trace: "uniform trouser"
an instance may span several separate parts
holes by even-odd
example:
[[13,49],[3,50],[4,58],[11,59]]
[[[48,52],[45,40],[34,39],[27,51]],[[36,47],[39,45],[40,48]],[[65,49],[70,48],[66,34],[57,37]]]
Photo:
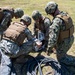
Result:
[[10,57],[9,57],[6,55],[1,51],[0,51],[2,55],[1,60],[0,71],[0,75],[10,75],[12,64]]
[[[2,32],[0,32],[0,42],[2,39]],[[0,64],[1,62],[1,51],[0,53]]]
[[[0,75],[10,75],[12,65],[12,61],[11,58],[15,58],[23,54],[27,54],[32,51],[33,47],[33,41],[29,41],[25,43],[20,47],[19,48],[16,44],[6,40],[2,40],[1,44],[0,45],[0,51],[2,55],[1,60],[0,73]],[[10,52],[11,53],[6,53],[8,52]],[[6,52],[6,51],[7,51],[7,52]]]
[[[58,59],[58,61],[65,63],[65,64],[71,64],[73,62],[75,66],[75,62],[73,62],[73,61],[75,61],[75,57],[73,57],[72,55],[69,55],[67,54],[68,50],[70,49],[74,41],[74,37],[73,36],[70,38],[69,39],[65,39],[65,41],[62,42],[62,43],[61,42],[57,50],[57,59]],[[72,61],[72,62],[71,61]],[[73,65],[73,64],[72,65]]]
[[4,32],[0,32],[0,42],[2,40],[2,36],[4,35],[2,35],[3,33]]
[[[65,41],[64,41],[59,45],[56,55],[57,55],[57,59],[61,65],[63,64],[67,67],[68,71],[72,72],[73,73],[74,73],[74,74],[72,74],[73,75],[75,75],[75,63],[75,56],[74,56],[67,54],[68,51],[71,47],[74,41],[74,37],[73,36],[69,39],[65,39]],[[71,74],[67,74],[65,74],[67,75],[72,75]],[[64,67],[64,66],[63,65],[63,67]]]
[[[57,50],[57,59],[62,64],[62,63],[68,66],[67,67],[69,67],[70,70],[72,70],[72,72],[74,72],[75,73],[75,56],[69,55],[67,54],[68,51],[71,47],[74,41],[74,37],[72,36],[70,39],[67,39],[60,44]],[[74,69],[71,69],[71,67],[74,68]],[[74,71],[73,71],[74,70]]]

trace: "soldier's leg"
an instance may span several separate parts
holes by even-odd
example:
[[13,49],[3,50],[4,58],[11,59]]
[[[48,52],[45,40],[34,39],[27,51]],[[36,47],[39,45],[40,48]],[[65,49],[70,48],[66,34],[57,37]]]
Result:
[[[65,39],[65,42],[64,40],[65,44],[62,43],[57,51],[57,57],[58,61],[62,64],[65,64],[70,71],[71,71],[71,68],[70,67],[74,68],[75,70],[75,57],[70,55],[67,55],[67,51],[69,50],[72,45],[74,40],[73,37],[71,39],[66,41]],[[74,72],[72,68],[72,72],[75,73],[75,71],[74,69]]]
[[2,56],[1,59],[0,71],[0,75],[10,75],[12,63],[11,64],[11,59],[7,56],[1,51]]
[[[57,50],[57,57],[58,61],[62,62],[60,61],[62,61],[67,64],[71,62],[72,61],[72,63],[75,59],[73,56],[73,60],[72,57],[68,56],[67,53],[68,51],[71,47],[74,41],[74,37],[73,36],[70,38],[66,39],[61,43],[60,44]],[[70,60],[70,61],[69,62],[69,60]],[[67,62],[66,63],[66,61],[67,61]]]
[[0,32],[0,41],[2,40],[3,34],[2,36],[3,32]]
[[2,49],[4,46],[5,50],[3,51],[7,53],[8,51],[8,54],[6,54],[12,58],[15,58],[19,56],[24,54],[28,54],[29,52],[33,51],[33,49],[34,45],[33,47],[34,43],[33,41],[28,41],[24,43],[20,46],[19,46],[14,43],[7,40],[1,40],[4,41],[0,44]]
[[[66,67],[68,71],[65,72],[71,72],[75,74],[75,57],[68,55],[62,51],[63,52],[58,54],[57,52],[57,59],[61,65],[61,67],[64,67],[66,70]],[[71,74],[66,74],[69,75]],[[63,71],[65,71],[64,69]],[[63,65],[64,65],[65,66],[63,66]]]
[[[2,39],[2,33],[0,31],[0,42]],[[1,51],[0,53],[0,64],[1,62]]]
[[0,65],[1,63],[1,56],[2,56],[0,51]]
[[1,40],[1,33],[0,35],[0,42]]
[[70,55],[67,55],[60,60],[60,61],[65,64],[70,66],[74,66],[75,68],[75,57]]
[[62,49],[61,53],[58,53],[57,51],[57,59],[58,61],[67,65],[75,66],[75,57],[70,55],[67,55]]
[[29,59],[27,58],[26,57],[26,56],[28,53],[32,51],[33,47],[33,42],[31,41],[29,41],[25,43],[21,46],[21,48],[18,53],[17,53],[15,57],[18,56],[15,60],[14,63],[14,67],[16,71],[17,74],[20,75],[21,75],[20,72],[21,72],[21,68],[23,64],[24,63]]

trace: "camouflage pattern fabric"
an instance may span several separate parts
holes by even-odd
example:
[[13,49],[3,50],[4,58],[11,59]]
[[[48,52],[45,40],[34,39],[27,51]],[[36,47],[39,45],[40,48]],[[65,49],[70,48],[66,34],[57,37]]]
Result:
[[31,36],[31,32],[27,29],[26,28],[25,33],[27,35],[27,39],[30,40],[24,43],[23,44],[23,45],[19,47],[17,44],[8,40],[2,39],[2,41],[0,43],[0,50],[2,57],[1,56],[1,61],[0,72],[1,70],[0,74],[3,75],[5,74],[8,75],[10,74],[12,65],[12,61],[11,58],[15,58],[21,55],[26,55],[33,50],[34,40],[33,42],[33,37]]
[[[51,24],[51,22],[49,18],[45,18],[45,19],[42,20],[44,21],[36,22],[34,24],[34,34],[38,39],[38,33],[39,29],[44,35],[45,37],[44,41],[45,39],[46,46],[48,42],[48,36],[49,38],[48,34],[49,36],[49,27]],[[43,16],[43,18],[44,18],[44,17]]]
[[[20,75],[25,75],[25,71],[26,67],[24,66],[27,61],[31,59],[32,59],[32,57],[28,55],[21,55],[23,56],[19,56],[19,57],[15,59],[11,59],[13,60],[13,64],[12,68],[11,75],[15,74]],[[23,74],[21,71],[24,69]],[[14,72],[15,71],[17,72]]]
[[12,16],[11,13],[7,12],[4,12],[4,15],[2,16],[4,16],[2,20],[1,22],[0,20],[0,39],[1,41],[1,37],[3,33],[9,26],[10,25]]
[[[63,40],[62,42],[58,43],[58,38],[60,31],[61,30],[65,30],[65,23],[63,22],[64,21],[59,18],[54,18],[52,22],[52,24],[49,28],[49,35],[48,46],[47,51],[48,49],[50,53],[50,49],[51,51],[52,49],[55,45],[57,46],[57,50],[55,51],[57,51],[56,56],[57,54],[57,59],[58,61],[63,63],[69,66],[70,65],[75,66],[75,58],[71,56],[68,57],[67,52],[70,48],[72,45],[74,41],[74,36],[69,37]],[[65,15],[63,13],[60,14]]]
[[[0,40],[1,42],[3,32],[9,27],[11,20],[12,17],[10,13],[8,12],[4,12],[4,15],[2,16],[4,16],[1,22],[0,23]],[[1,61],[1,53],[0,55],[0,63]]]
[[2,16],[4,16],[1,22],[0,23],[0,32],[2,32],[7,29],[7,28],[10,24],[12,16],[11,13],[10,13],[6,11],[5,13],[4,11],[4,15]]

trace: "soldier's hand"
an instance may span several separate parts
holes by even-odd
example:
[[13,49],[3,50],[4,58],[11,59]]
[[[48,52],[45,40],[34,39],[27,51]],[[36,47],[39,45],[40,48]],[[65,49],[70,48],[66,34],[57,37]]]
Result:
[[47,48],[47,51],[46,52],[49,57],[52,52],[52,49],[51,48]]
[[40,43],[39,39],[37,42],[36,40],[36,45],[39,49],[41,47],[42,43],[41,41]]
[[42,45],[42,41],[41,43],[38,39],[35,39],[35,44],[34,49],[35,51],[39,51],[39,49]]

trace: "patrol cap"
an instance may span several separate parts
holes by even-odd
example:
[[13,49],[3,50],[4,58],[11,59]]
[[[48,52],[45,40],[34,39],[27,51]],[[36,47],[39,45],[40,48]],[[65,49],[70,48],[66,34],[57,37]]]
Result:
[[32,12],[32,18],[35,20],[37,20],[42,17],[42,14],[37,10],[36,10]]
[[45,8],[45,12],[48,14],[51,14],[55,12],[58,6],[58,4],[57,4],[53,1],[52,1],[48,3],[47,4]]
[[30,16],[26,15],[23,15],[21,18],[21,20],[23,20],[27,23],[28,23],[29,26],[31,24],[31,20]]
[[24,11],[20,8],[16,8],[14,11],[14,13],[16,16],[16,17],[20,18],[24,15]]

